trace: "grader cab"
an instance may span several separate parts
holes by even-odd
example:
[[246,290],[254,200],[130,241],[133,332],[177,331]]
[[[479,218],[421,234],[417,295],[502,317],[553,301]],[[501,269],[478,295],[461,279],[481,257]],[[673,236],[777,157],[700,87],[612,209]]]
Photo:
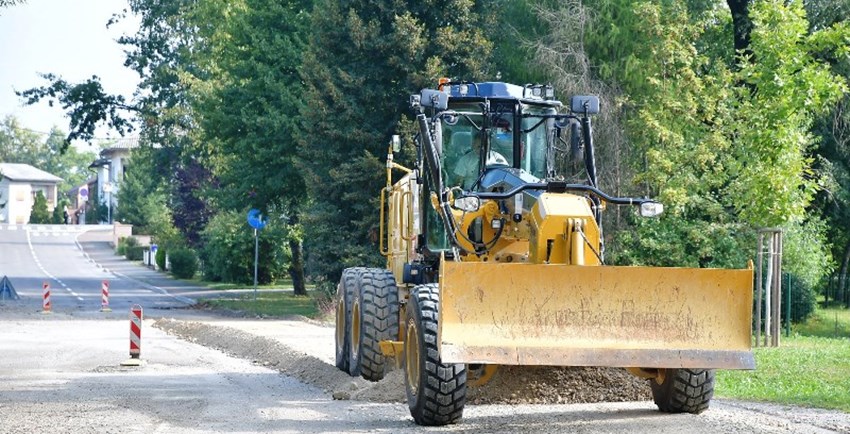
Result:
[[[381,250],[388,260],[386,269],[346,268],[339,285],[336,325],[336,366],[343,370],[377,382],[395,360],[403,368],[409,409],[417,424],[439,426],[461,420],[467,387],[485,383],[500,365],[593,366],[620,367],[649,380],[655,401],[661,411],[698,413],[706,409],[713,395],[714,369],[754,369],[750,333],[752,297],[752,267],[738,270],[606,266],[601,215],[607,205],[633,206],[647,219],[662,213],[663,205],[647,198],[612,197],[598,188],[590,117],[599,112],[599,100],[591,96],[572,97],[568,108],[555,99],[551,86],[519,86],[497,82],[445,82],[410,98],[419,126],[416,166],[408,169],[393,161],[393,145],[388,151],[386,188],[381,191]],[[404,175],[393,184],[394,169]]]

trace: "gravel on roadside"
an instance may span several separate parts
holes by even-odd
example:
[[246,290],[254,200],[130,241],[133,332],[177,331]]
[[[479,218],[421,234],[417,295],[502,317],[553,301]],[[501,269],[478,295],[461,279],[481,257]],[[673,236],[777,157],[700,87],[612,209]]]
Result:
[[[162,319],[155,321],[154,326],[179,337],[273,369],[330,393],[336,399],[350,399],[373,402],[405,402],[403,374],[400,370],[390,371],[383,380],[374,383],[350,376],[313,355],[295,351],[274,339],[253,335],[237,329],[198,322],[169,319]],[[647,380],[638,378],[621,369],[585,367],[529,367],[509,366],[500,368],[488,384],[469,389],[468,399],[471,404],[557,404],[634,401],[649,400],[651,396]]]

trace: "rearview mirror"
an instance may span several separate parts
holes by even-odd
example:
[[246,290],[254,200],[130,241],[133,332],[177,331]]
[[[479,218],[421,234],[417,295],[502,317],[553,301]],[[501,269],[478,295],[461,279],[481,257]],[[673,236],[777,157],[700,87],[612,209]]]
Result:
[[433,107],[438,110],[443,110],[447,109],[449,96],[448,93],[431,89],[424,89],[421,91],[420,104],[424,107]]
[[586,114],[590,115],[594,114],[598,114],[600,110],[599,99],[597,96],[573,96],[571,99],[571,111],[574,113]]
[[651,201],[644,202],[640,204],[640,215],[643,217],[656,217],[662,214],[664,208],[662,203]]

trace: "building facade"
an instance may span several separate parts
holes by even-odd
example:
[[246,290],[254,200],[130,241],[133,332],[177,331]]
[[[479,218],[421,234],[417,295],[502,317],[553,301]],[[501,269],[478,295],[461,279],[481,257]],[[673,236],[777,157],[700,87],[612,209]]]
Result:
[[92,188],[96,188],[97,196],[100,204],[104,204],[108,206],[110,210],[114,210],[117,204],[117,195],[126,170],[129,164],[129,160],[131,151],[139,146],[139,138],[122,138],[115,143],[107,147],[100,152],[99,158],[92,163],[89,168],[98,171],[94,183],[89,182],[87,194],[92,195]]
[[57,184],[63,180],[56,176],[26,164],[0,163],[0,223],[19,224],[25,224],[29,221],[36,194],[41,191],[47,200],[48,211],[53,212],[58,200]]

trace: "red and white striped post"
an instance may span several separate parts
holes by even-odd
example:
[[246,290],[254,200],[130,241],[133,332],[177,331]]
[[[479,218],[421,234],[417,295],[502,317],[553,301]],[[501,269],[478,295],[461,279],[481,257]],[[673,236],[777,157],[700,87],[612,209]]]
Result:
[[102,280],[102,303],[101,312],[110,312],[112,311],[109,305],[109,282],[106,280]]
[[43,307],[42,314],[50,314],[51,312],[50,292],[49,283],[45,281],[43,284]]
[[141,305],[136,304],[131,307],[130,314],[130,359],[120,364],[123,366],[138,366],[142,364],[140,357],[141,337],[141,331],[143,314]]

